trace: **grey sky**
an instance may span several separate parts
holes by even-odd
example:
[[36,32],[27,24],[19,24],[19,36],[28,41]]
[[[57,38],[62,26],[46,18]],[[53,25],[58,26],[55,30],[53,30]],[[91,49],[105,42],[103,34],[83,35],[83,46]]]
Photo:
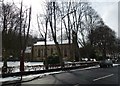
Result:
[[112,29],[118,34],[118,2],[93,2],[92,5],[93,7],[103,19],[103,20],[105,23],[107,25]]
[[[118,37],[120,37],[120,22],[119,24],[120,20],[120,16],[118,18]],[[118,15],[120,15],[120,1],[119,0],[118,7]]]

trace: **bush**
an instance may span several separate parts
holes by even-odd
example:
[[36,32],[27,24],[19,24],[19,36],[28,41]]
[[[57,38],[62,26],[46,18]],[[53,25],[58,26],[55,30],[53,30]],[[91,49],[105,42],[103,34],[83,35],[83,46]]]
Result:
[[102,56],[98,56],[95,58],[99,61],[104,59],[104,57]]
[[54,54],[50,56],[48,56],[47,63],[50,64],[54,65],[55,64],[60,64],[59,56],[55,54]]

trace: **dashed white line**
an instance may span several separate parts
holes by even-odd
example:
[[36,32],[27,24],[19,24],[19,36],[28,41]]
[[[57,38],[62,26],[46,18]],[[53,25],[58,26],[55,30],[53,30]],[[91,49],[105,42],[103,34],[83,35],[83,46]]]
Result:
[[75,84],[74,86],[79,86],[79,84]]
[[109,74],[111,75],[107,75],[93,80],[94,81],[96,81],[102,79],[113,76],[115,74]]

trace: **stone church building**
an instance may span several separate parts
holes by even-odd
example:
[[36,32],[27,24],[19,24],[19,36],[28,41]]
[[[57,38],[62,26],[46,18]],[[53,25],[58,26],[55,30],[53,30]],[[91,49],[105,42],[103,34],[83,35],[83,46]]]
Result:
[[[35,61],[43,61],[45,58],[45,42],[44,41],[40,41],[36,43],[35,43],[32,48],[32,59]],[[72,51],[70,50],[75,51],[71,49],[74,49],[72,48],[72,44],[70,44],[69,46],[68,41],[64,40],[62,44],[59,44],[60,49],[63,56],[63,60],[67,60],[65,61],[69,60],[74,57],[74,53],[72,52],[70,52]],[[57,53],[57,51],[54,41],[47,41],[47,57],[53,54],[53,53]]]

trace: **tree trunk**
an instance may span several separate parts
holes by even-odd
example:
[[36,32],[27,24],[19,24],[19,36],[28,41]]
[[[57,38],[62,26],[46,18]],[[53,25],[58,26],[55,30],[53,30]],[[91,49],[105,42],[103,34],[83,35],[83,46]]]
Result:
[[[53,39],[56,47],[57,49],[58,54],[59,56],[61,68],[63,68],[64,64],[63,63],[63,58],[59,45],[57,41],[56,34],[56,15],[55,6],[55,2],[51,2],[53,3],[53,12],[54,18],[54,22],[53,24],[52,17],[52,8],[51,11],[50,17],[49,21],[52,34]],[[53,27],[54,24],[54,29]],[[51,4],[51,6],[52,6],[52,5]]]

